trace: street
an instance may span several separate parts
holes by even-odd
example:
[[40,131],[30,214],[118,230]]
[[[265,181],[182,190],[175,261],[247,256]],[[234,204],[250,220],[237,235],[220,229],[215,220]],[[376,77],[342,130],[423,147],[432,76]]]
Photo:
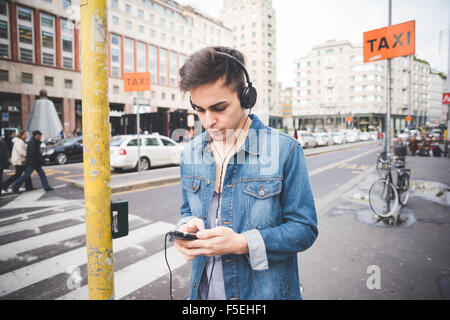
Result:
[[[439,203],[431,196],[427,198],[413,192],[409,203],[401,212],[406,219],[403,224],[392,226],[375,223],[367,203],[354,197],[356,191],[363,193],[378,176],[374,169],[377,155],[383,149],[378,142],[356,144],[351,148],[306,156],[318,217],[319,237],[309,250],[299,254],[299,267],[304,299],[450,299],[450,241],[448,203]],[[75,163],[62,166],[46,166],[45,171],[54,190],[46,193],[41,187],[39,178],[33,175],[34,190],[17,195],[7,191],[0,199],[0,299],[88,299],[83,190],[70,185],[74,178],[83,178],[83,163]],[[156,299],[169,299],[169,274],[164,257],[164,234],[174,227],[179,217],[179,208],[181,204],[180,183],[175,183],[114,193],[111,201],[127,200],[129,204],[129,236],[114,240],[115,299],[133,300]],[[419,168],[412,172],[411,182],[428,179],[449,186],[450,179],[448,158],[408,158],[407,163]],[[168,258],[173,276],[173,299],[187,299],[189,291],[189,266],[172,245],[168,243]],[[374,288],[370,286],[372,269],[378,271],[381,279]]]

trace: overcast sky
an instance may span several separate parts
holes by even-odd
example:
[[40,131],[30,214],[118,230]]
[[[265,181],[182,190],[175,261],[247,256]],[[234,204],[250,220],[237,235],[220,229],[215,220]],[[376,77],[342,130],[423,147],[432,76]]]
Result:
[[[362,44],[363,38],[363,32],[388,26],[388,0],[273,0],[272,4],[276,12],[277,24],[277,77],[284,87],[292,85],[294,73],[294,60],[307,55],[313,46],[331,39],[346,40],[356,44]],[[392,25],[412,20],[416,20],[416,56],[429,62],[432,68],[447,73],[448,65],[449,18],[450,0],[392,0]],[[200,10],[216,18],[220,18],[220,11],[222,7],[222,0],[179,0],[177,2],[194,4]],[[440,33],[442,29],[441,40]]]

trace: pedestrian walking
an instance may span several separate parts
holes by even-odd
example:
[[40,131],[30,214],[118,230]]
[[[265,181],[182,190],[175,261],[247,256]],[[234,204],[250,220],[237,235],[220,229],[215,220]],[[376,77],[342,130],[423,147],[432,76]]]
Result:
[[[20,130],[17,135],[17,136],[12,139],[13,147],[11,157],[11,164],[15,166],[15,174],[8,178],[3,184],[3,190],[6,191],[9,186],[21,176],[25,172],[26,166],[26,162],[27,144],[25,143],[26,135],[26,130]],[[33,190],[32,181],[30,176],[25,182],[27,192],[28,191]]]
[[298,134],[296,129],[295,128],[293,137],[296,139],[298,139]]
[[191,103],[206,131],[188,143],[183,153],[180,166],[182,203],[181,216],[176,229],[183,232],[195,233],[198,239],[190,241],[175,239],[174,244],[187,261],[191,261],[190,300],[229,299],[301,299],[297,254],[311,247],[318,235],[316,211],[304,155],[300,143],[291,136],[266,126],[251,110],[256,100],[256,89],[252,87],[244,66],[244,56],[237,50],[224,47],[210,47],[202,49],[190,56],[179,72],[181,92],[190,92]]
[[24,175],[17,179],[12,186],[13,193],[19,193],[18,190],[22,183],[28,179],[31,175],[33,171],[36,171],[40,177],[41,183],[45,191],[49,191],[53,189],[48,183],[45,173],[42,168],[43,160],[40,150],[41,141],[42,133],[38,130],[32,132],[32,137],[29,142],[27,147],[26,158],[26,169]]
[[7,145],[1,136],[0,137],[0,197],[2,192],[3,186],[3,173],[4,169],[8,168],[10,164],[8,154],[9,154]]

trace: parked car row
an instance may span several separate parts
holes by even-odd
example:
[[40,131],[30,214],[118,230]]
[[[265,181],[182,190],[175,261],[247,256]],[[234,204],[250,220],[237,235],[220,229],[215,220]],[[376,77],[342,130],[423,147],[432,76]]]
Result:
[[[339,131],[317,132],[313,133],[305,130],[297,130],[297,138],[303,148],[313,148],[319,146],[324,146],[336,144],[351,143],[361,141],[367,141],[372,140],[376,141],[378,138],[378,132],[376,131],[362,132],[357,129],[347,129]],[[293,131],[290,135],[294,135]]]
[[[110,159],[111,169],[118,171],[126,169],[138,168],[138,153],[140,154],[140,165],[141,171],[149,169],[154,166],[160,166],[180,163],[180,157],[185,145],[177,143],[173,140],[167,137],[155,134],[149,135],[140,135],[140,147],[138,152],[138,139],[137,135],[128,135],[114,136],[110,142]],[[43,157],[45,163],[64,164],[71,162],[83,161],[83,141],[81,136],[68,139],[64,139],[53,145],[41,147]]]

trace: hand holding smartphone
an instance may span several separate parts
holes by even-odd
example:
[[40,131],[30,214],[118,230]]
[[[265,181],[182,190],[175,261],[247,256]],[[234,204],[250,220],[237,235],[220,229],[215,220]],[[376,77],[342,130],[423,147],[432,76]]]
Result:
[[197,237],[195,233],[184,232],[178,231],[172,231],[168,234],[177,239],[184,240],[197,240]]

